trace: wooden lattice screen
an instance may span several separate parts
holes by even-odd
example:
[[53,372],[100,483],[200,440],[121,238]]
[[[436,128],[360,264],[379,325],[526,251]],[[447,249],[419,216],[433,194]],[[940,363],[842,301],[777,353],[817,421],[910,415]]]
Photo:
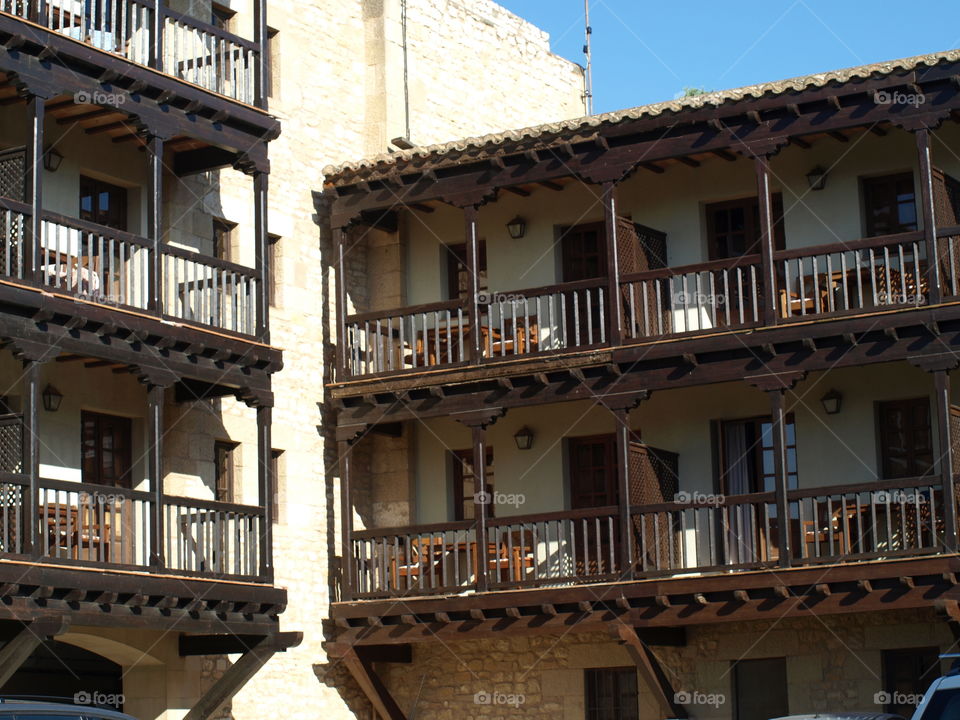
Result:
[[0,151],[0,196],[18,201],[25,201],[25,149],[21,147],[2,151]]
[[[667,234],[633,222],[627,218],[619,217],[617,229],[617,251],[618,269],[621,277],[637,273],[664,268],[667,264]],[[625,285],[620,292],[624,306],[623,316],[628,323],[631,316],[630,309],[630,291]],[[637,327],[628,330],[628,335],[637,336],[645,334],[643,326],[644,318],[642,311],[637,311],[635,319]],[[657,307],[656,290],[652,282],[648,287],[647,307],[652,310]],[[643,308],[643,298],[635,298],[635,302]],[[648,320],[652,326],[656,328],[656,322],[652,317]],[[665,304],[662,298],[660,307],[669,307],[669,301]]]
[[[654,448],[639,442],[631,442],[629,459],[630,485],[630,506],[673,502],[678,491],[678,454]],[[633,527],[634,556],[640,569],[666,569],[680,562],[680,537],[676,528],[671,527],[670,512],[661,512],[633,518]]]
[[[933,180],[935,219],[937,228],[956,226],[960,223],[960,182],[935,167],[932,172]],[[954,238],[952,258],[948,238],[938,238],[938,256],[942,286],[947,294],[952,294],[951,280],[952,272],[960,274],[960,238]]]
[[17,414],[0,415],[0,471],[15,474],[21,472],[22,452],[22,423],[21,416]]

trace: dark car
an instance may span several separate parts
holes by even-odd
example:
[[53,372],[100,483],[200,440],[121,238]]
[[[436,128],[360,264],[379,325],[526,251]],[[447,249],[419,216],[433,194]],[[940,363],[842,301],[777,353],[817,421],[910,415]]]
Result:
[[47,702],[23,701],[0,699],[0,720],[137,720],[131,716],[115,711],[79,705],[66,704]]

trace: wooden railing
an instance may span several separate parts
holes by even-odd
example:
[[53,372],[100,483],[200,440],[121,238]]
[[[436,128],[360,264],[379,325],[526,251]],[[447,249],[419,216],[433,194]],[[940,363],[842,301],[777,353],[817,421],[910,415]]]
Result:
[[935,277],[924,232],[911,232],[840,243],[775,251],[770,257],[772,285],[766,283],[760,254],[659,269],[620,277],[616,293],[605,278],[515,291],[479,293],[477,297],[478,329],[474,328],[469,300],[440,302],[415,307],[347,315],[341,331],[347,349],[341,360],[339,371],[343,379],[462,365],[473,365],[605,347],[615,340],[622,344],[716,332],[744,330],[820,317],[848,316],[881,308],[909,309],[931,303],[933,284],[944,298],[960,298],[960,226],[939,228],[935,247],[940,275]]
[[[852,562],[907,556],[927,556],[946,552],[941,485],[936,479],[918,478],[788,491],[786,519],[778,513],[774,492],[732,496],[679,494],[675,501],[627,508],[610,507],[488,519],[485,526],[486,558],[478,541],[480,530],[474,521],[356,531],[351,538],[353,576],[347,579],[351,597],[366,598],[465,592],[479,589],[478,572],[483,572],[486,588],[494,590],[605,582],[635,578],[753,570],[762,568]],[[629,512],[629,547],[625,547],[620,522],[621,512]],[[789,559],[780,550],[783,522],[792,548]]]
[[[38,23],[53,31],[141,65],[150,67],[206,89],[247,104],[260,104],[255,81],[262,58],[260,46],[209,24],[172,10],[159,3],[160,23],[154,22],[159,5],[153,0],[0,0],[0,11]],[[156,37],[158,25],[162,36]]]
[[260,334],[266,318],[258,318],[256,298],[261,282],[260,273],[254,269],[165,244],[161,245],[159,263],[154,263],[154,244],[143,238],[129,233],[47,211],[42,214],[36,262],[39,274],[32,276],[26,269],[27,251],[25,236],[33,213],[28,205],[0,197],[0,276],[84,301],[214,328],[244,336]]
[[673,268],[667,268],[626,276],[621,279],[621,302],[623,309],[625,338],[636,339],[709,330],[751,327],[759,323],[761,316],[762,290],[759,283],[760,256],[746,256],[733,261],[725,260]]
[[[121,488],[41,478],[34,502],[26,502],[30,494],[28,481],[24,476],[0,472],[0,556],[7,554],[52,559],[62,562],[207,576],[266,580],[260,576],[265,517],[263,508],[164,495],[160,512],[160,548],[156,547],[154,523],[158,520],[153,493]],[[31,529],[36,542],[31,553],[28,546]]]

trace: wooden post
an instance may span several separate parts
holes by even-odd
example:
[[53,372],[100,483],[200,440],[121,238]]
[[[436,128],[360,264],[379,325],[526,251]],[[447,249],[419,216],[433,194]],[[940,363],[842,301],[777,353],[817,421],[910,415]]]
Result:
[[633,579],[635,561],[631,530],[630,495],[630,437],[629,414],[631,410],[627,407],[618,407],[613,410],[616,422],[616,462],[618,485],[618,494],[620,533],[620,580]]
[[274,480],[272,476],[272,437],[271,433],[272,417],[272,407],[260,404],[256,409],[258,449],[258,485],[259,505],[263,514],[262,519],[259,574],[262,579],[273,580],[272,542],[272,513]]
[[487,531],[488,512],[489,504],[493,502],[493,498],[488,496],[486,489],[486,426],[481,424],[471,426],[473,445],[474,498],[475,520],[477,525],[476,534],[478,547],[476,572],[477,586],[477,592],[485,592],[488,587],[488,581],[487,574],[489,566]]
[[916,138],[919,160],[919,164],[921,205],[927,262],[926,270],[928,293],[927,304],[939,304],[943,298],[940,285],[939,260],[937,249],[937,233],[934,192],[932,173],[932,164],[929,129],[924,128],[916,131]]
[[257,323],[256,330],[257,337],[261,342],[269,344],[269,286],[272,269],[269,260],[268,207],[268,173],[257,171],[254,175],[254,205],[256,268],[258,279],[255,302]]
[[164,63],[164,18],[165,0],[155,0],[155,7],[153,11],[151,25],[149,33],[150,51],[148,61],[150,67],[164,73],[163,61]]
[[608,294],[609,339],[611,346],[615,347],[620,345],[622,333],[622,304],[619,300],[620,271],[618,253],[616,191],[616,184],[611,181],[603,183],[603,202],[605,219],[607,260]]
[[773,443],[774,463],[775,499],[777,509],[778,529],[779,565],[783,567],[790,567],[792,563],[792,555],[788,490],[788,469],[786,453],[786,425],[785,398],[786,388],[777,388],[768,391],[771,401],[772,436]]
[[27,202],[31,205],[32,213],[26,227],[24,247],[24,262],[23,271],[25,280],[39,284],[41,279],[40,274],[42,219],[43,202],[42,197],[43,176],[45,99],[36,95],[31,95],[27,101],[27,114],[29,125],[27,154],[25,160],[27,164],[25,179]]
[[254,78],[254,97],[256,107],[264,110],[268,109],[268,91],[270,80],[269,76],[270,70],[269,59],[269,34],[267,22],[267,0],[254,0],[253,4],[254,12],[254,42],[257,47],[257,57]]
[[347,234],[345,228],[341,227],[333,230],[334,243],[334,263],[336,294],[335,310],[336,316],[336,352],[340,381],[345,380],[349,375],[349,364],[350,352],[348,346],[348,341],[346,323],[348,295],[346,285],[345,261]]
[[352,538],[353,530],[353,513],[351,499],[352,443],[342,439],[338,444],[340,463],[340,494],[342,545],[341,555],[342,563],[341,602],[353,600],[356,588],[356,580],[353,567]]
[[162,296],[163,280],[163,258],[162,254],[163,240],[162,204],[163,160],[164,139],[156,136],[149,136],[147,143],[147,151],[149,158],[147,205],[147,215],[148,219],[147,238],[151,243],[148,285],[148,309],[160,316],[163,312]]
[[945,551],[951,553],[957,552],[957,521],[951,435],[950,430],[951,421],[950,414],[950,379],[948,370],[940,369],[932,372],[934,378],[936,409],[937,415],[941,479],[943,491],[944,537]]
[[22,443],[22,473],[27,477],[28,485],[22,492],[22,518],[26,531],[22,536],[22,552],[27,555],[37,555],[40,550],[38,539],[38,514],[37,507],[39,492],[39,433],[38,418],[41,406],[40,373],[41,362],[33,359],[23,359],[24,376],[24,385]]
[[769,156],[757,155],[755,159],[755,170],[757,179],[761,237],[761,282],[764,302],[763,317],[764,325],[772,325],[777,323],[777,285],[773,255],[775,247],[775,233],[770,188]]
[[470,341],[468,345],[471,360],[477,364],[482,357],[482,333],[480,329],[481,322],[478,281],[479,277],[479,248],[477,228],[477,206],[466,206],[464,210],[466,249],[467,292],[467,306],[466,310],[468,316]]
[[153,505],[151,514],[150,553],[150,564],[157,568],[165,567],[164,488],[163,461],[163,429],[164,387],[157,385],[150,385],[147,390],[148,412],[147,422],[148,434],[147,466]]

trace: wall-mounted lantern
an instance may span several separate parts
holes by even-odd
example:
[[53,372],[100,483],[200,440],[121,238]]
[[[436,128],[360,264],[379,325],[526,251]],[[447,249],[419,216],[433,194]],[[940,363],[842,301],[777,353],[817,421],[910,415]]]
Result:
[[43,166],[47,171],[56,172],[59,168],[64,158],[63,155],[53,148],[48,148],[43,155]]
[[518,216],[507,223],[507,227],[510,237],[515,240],[523,238],[526,230],[526,222],[522,217]]
[[524,426],[515,433],[514,438],[518,449],[523,450],[528,450],[532,448],[534,437],[532,430],[525,426]]
[[63,399],[63,395],[53,386],[48,384],[42,392],[42,402],[45,410],[49,412],[55,412],[59,410],[61,403]]
[[841,393],[834,389],[830,389],[820,400],[827,414],[832,415],[839,413],[841,407],[842,397]]
[[806,175],[810,189],[814,191],[819,191],[825,188],[828,171],[819,165],[810,170]]

